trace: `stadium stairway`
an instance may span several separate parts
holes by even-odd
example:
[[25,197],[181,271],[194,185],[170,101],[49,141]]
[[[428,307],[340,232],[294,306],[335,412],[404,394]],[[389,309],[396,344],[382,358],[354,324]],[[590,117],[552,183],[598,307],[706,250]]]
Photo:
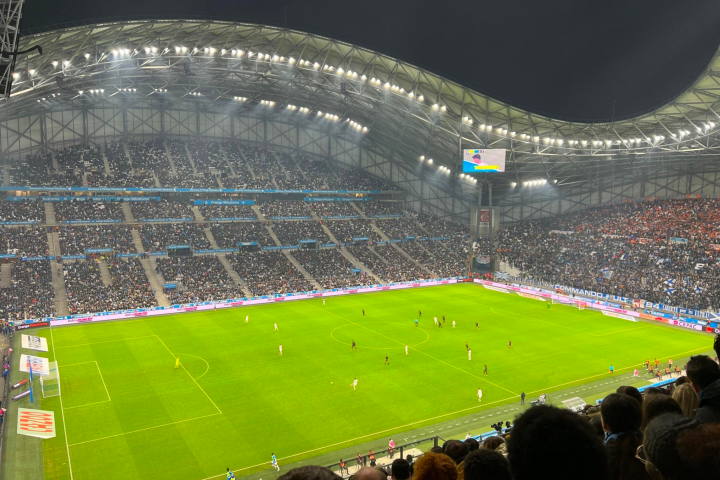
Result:
[[243,150],[239,150],[240,155],[243,159],[244,164],[247,168],[250,173],[253,180],[257,179],[257,177],[246,157],[242,151]]
[[265,227],[271,237],[277,246],[282,246],[282,244],[277,236],[273,230],[270,224],[266,224]]
[[310,274],[297,260],[288,250],[283,250],[282,252],[288,259],[305,278],[307,280],[312,283],[314,289],[319,290],[323,288]]
[[354,209],[355,209],[362,219],[363,219],[367,220],[368,218],[362,210],[357,206],[355,202],[349,202]]
[[132,160],[127,143],[123,142],[122,144],[123,146],[123,150],[127,159],[131,166],[131,175],[135,175],[135,171],[132,165]]
[[177,171],[176,166],[169,149],[166,142],[163,142],[163,145],[165,152],[167,158],[171,168],[171,174],[173,177],[177,177]]
[[251,208],[255,213],[258,219],[264,222],[267,221],[267,220],[262,213],[258,205],[252,205]]
[[237,176],[235,171],[234,168],[230,162],[223,144],[220,141],[218,144],[223,157],[229,169],[230,175],[232,178],[236,178]]
[[291,176],[284,166],[279,160],[277,153],[274,151],[272,152],[273,158],[274,158],[276,163],[280,168],[285,176],[286,180],[290,181],[292,180]]
[[135,224],[136,222],[131,209],[130,206],[129,202],[121,202],[121,207],[125,218],[125,222],[128,224]]
[[193,170],[193,174],[198,174],[196,166],[188,146],[187,142],[183,142],[184,148],[190,164]]
[[103,285],[107,287],[112,286],[112,277],[110,273],[109,268],[105,260],[100,260],[102,261],[97,262],[103,284]]
[[436,277],[438,276],[424,265],[404,250],[396,243],[390,243],[391,248],[395,248],[399,253],[414,263],[423,270],[431,274]]
[[[70,315],[66,288],[64,280],[63,267],[58,261],[52,260],[50,265],[54,295],[54,304],[57,317],[58,316]],[[56,258],[61,255],[59,236],[57,232],[47,233],[50,256],[55,256]],[[46,202],[46,206],[52,204]]]
[[244,282],[240,276],[232,267],[229,261],[225,255],[219,255],[218,259],[234,282],[241,288],[246,297],[251,297],[252,293],[245,282]]
[[111,171],[110,167],[109,162],[105,153],[104,152],[104,145],[103,147],[103,151],[102,155],[104,167],[104,171],[106,175],[111,175]]
[[10,178],[10,173],[9,168],[4,168],[3,171],[3,186],[10,186],[11,179]]
[[59,165],[56,154],[53,150],[51,153],[52,158],[52,162],[53,168],[55,171],[55,173],[59,173],[60,171]]
[[390,244],[390,238],[376,225],[375,221],[371,221],[371,226],[375,232],[376,232],[380,235],[382,239]]
[[160,188],[162,187],[161,183],[156,173],[154,172],[152,172],[153,179],[154,181],[155,187]]
[[162,307],[169,307],[171,304],[166,295],[163,289],[164,281],[157,271],[157,265],[155,256],[148,258],[141,259],[140,262],[145,272],[151,287],[154,289],[154,292],[158,305]]
[[193,206],[191,209],[193,213],[195,220],[202,223],[206,221],[205,220],[200,211],[198,206]]
[[45,221],[46,225],[57,225],[56,220],[54,206],[52,202],[44,202],[45,216]]
[[295,171],[300,173],[300,175],[306,183],[307,181],[308,183],[309,179],[306,173],[301,169],[300,165],[297,161],[293,160],[295,167]]
[[144,247],[142,241],[142,239],[138,230],[132,227],[131,232],[131,233],[135,247],[136,247],[137,252],[141,253],[145,253]]
[[83,172],[82,175],[82,186],[84,187],[88,187],[89,185],[87,178],[88,172]]
[[0,266],[0,288],[6,289],[11,287],[12,283],[12,271],[13,263],[5,263]]

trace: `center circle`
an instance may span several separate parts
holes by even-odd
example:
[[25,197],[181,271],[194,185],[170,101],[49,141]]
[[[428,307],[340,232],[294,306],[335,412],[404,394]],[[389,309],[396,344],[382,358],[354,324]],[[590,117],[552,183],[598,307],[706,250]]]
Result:
[[365,324],[347,324],[336,327],[331,333],[331,337],[336,341],[350,347],[354,340],[359,349],[378,349],[382,350],[399,349],[404,349],[405,345],[409,347],[415,347],[429,340],[429,334],[423,329],[412,324],[406,324],[387,322],[369,322]]

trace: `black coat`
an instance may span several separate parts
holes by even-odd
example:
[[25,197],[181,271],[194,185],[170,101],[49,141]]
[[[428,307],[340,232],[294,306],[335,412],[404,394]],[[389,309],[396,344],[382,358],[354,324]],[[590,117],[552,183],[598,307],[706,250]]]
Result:
[[696,418],[699,423],[720,423],[720,380],[716,380],[701,392],[702,398],[696,411]]

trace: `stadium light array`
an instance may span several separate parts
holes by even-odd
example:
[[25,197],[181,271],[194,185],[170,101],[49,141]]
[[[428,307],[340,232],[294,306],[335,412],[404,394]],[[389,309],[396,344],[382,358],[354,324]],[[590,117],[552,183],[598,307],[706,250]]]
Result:
[[[522,185],[525,187],[537,186],[546,185],[548,181],[546,180],[548,179],[537,179],[539,180],[534,180],[524,181]],[[515,182],[513,182],[513,186],[515,186]]]
[[234,100],[238,101],[242,101],[243,102],[248,100],[248,98],[246,97],[236,96],[235,95]]
[[262,100],[261,100],[260,104],[268,107],[272,107],[271,108],[275,106],[275,102],[274,101]]

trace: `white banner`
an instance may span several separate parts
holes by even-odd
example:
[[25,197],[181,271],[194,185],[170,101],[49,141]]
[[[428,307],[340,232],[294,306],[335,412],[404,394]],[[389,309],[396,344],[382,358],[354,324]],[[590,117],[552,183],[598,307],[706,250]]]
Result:
[[29,365],[32,369],[33,374],[38,375],[49,375],[49,362],[47,358],[21,354],[19,368],[20,371],[26,373],[30,373]]
[[22,334],[22,348],[46,352],[48,351],[48,346],[46,338],[42,337],[27,335]]
[[53,411],[46,411],[22,408],[18,408],[18,416],[17,433],[23,435],[36,437],[45,439],[56,437],[56,427],[54,413]]
[[625,314],[602,310],[603,315],[619,318],[631,321],[636,322],[640,321],[636,318]]

